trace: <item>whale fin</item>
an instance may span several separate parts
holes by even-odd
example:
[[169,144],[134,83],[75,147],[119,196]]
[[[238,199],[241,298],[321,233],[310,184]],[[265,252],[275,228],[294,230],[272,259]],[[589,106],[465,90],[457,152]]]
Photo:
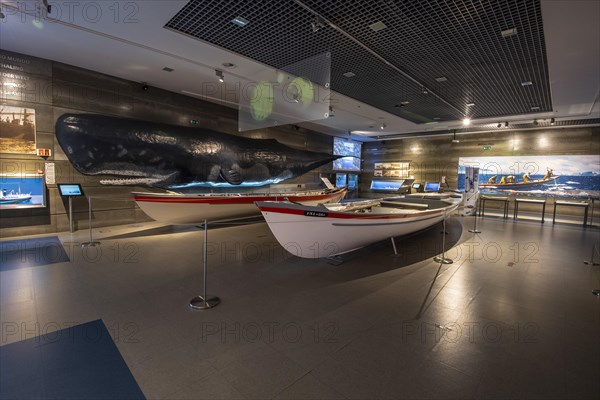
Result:
[[224,180],[230,184],[235,185],[240,185],[243,181],[239,168],[236,168],[236,166],[232,166],[232,167],[227,169],[221,168],[220,172],[221,176]]

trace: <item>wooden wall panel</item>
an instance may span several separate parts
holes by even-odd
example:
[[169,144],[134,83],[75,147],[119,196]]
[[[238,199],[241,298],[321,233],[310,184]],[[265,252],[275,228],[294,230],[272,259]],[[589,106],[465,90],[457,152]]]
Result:
[[[0,58],[20,59],[25,67],[19,73],[28,76],[27,86],[21,96],[3,96],[2,101],[7,105],[32,108],[36,109],[37,148],[51,148],[54,154],[46,161],[55,163],[56,183],[71,182],[81,183],[86,195],[93,198],[93,225],[97,227],[150,220],[135,204],[131,197],[131,191],[148,191],[149,187],[111,186],[101,185],[99,177],[81,175],[71,165],[54,137],[55,120],[64,113],[95,113],[191,127],[190,120],[198,120],[198,127],[236,135],[257,138],[274,138],[289,146],[303,149],[332,153],[332,137],[289,125],[244,132],[237,132],[238,110],[152,87],[147,91],[143,91],[140,83],[125,80],[64,64],[0,50]],[[47,187],[47,207],[42,209],[4,210],[0,213],[0,237],[10,237],[29,234],[48,233],[68,230],[66,203],[59,195],[55,184]],[[0,171],[5,174],[36,173],[44,170],[44,160],[34,155],[10,154],[0,154]],[[291,185],[303,185],[307,187],[317,187],[321,185],[319,175],[331,173],[331,165],[326,165],[299,178],[284,182]],[[85,197],[74,200],[74,217],[76,229],[88,228],[88,203]]]

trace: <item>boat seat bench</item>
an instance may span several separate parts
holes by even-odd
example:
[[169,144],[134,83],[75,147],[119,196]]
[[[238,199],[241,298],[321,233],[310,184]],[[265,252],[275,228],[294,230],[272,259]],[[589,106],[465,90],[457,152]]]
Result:
[[515,199],[515,206],[514,208],[513,219],[517,220],[518,216],[519,203],[534,204],[541,204],[542,206],[541,223],[543,224],[544,223],[544,219],[546,206],[546,199],[519,198],[517,196]]
[[382,207],[399,208],[410,208],[424,210],[429,208],[430,207],[426,204],[412,203],[406,202],[386,201],[382,201],[381,204]]
[[557,206],[583,207],[584,207],[584,211],[583,226],[587,226],[587,224],[589,204],[588,202],[575,202],[569,201],[557,200],[554,202],[553,213],[553,218],[552,223],[555,224],[556,210]]

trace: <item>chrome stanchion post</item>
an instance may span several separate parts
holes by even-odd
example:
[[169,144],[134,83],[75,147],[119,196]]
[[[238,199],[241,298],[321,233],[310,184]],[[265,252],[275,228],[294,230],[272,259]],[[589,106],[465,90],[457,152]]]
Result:
[[[480,208],[481,207],[481,203],[478,198],[477,198],[476,203],[474,218],[474,225],[473,229],[472,229],[467,230],[472,233],[481,233],[481,231],[477,229],[478,208],[477,206],[478,204]],[[478,197],[477,194],[475,195]]]
[[72,210],[72,196],[69,196],[68,198],[69,212],[69,229],[70,233],[73,233],[74,231],[73,217]]
[[600,263],[594,262],[595,255],[598,251],[595,244],[594,244],[592,248],[592,255],[590,261],[584,261],[584,264],[588,265],[592,265],[595,266],[600,265]]
[[96,246],[100,244],[100,242],[94,241],[93,242],[92,233],[92,197],[88,197],[89,209],[89,224],[88,222],[89,228],[89,242],[85,242],[80,245],[83,247],[92,247]]
[[443,230],[444,234],[442,236],[442,252],[441,256],[437,256],[433,258],[433,260],[442,264],[452,264],[454,260],[445,257],[445,246],[446,218],[446,211],[444,208],[443,221]]
[[194,297],[189,304],[190,308],[197,310],[204,310],[216,307],[220,303],[220,299],[215,296],[208,298],[206,293],[207,291],[207,221],[205,218],[204,223],[204,233],[203,256],[203,295]]

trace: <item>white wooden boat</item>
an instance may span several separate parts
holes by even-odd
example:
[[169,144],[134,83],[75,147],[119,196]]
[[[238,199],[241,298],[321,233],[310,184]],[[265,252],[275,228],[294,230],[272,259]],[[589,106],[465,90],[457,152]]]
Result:
[[297,203],[308,205],[317,205],[322,203],[339,202],[347,192],[346,187],[330,189],[310,190],[298,192],[278,193],[248,193],[190,194],[133,192],[133,196],[140,209],[153,219],[157,221],[172,224],[197,224],[206,221],[221,221],[260,215],[260,212],[254,203],[258,201],[283,201],[287,200]]
[[387,238],[409,234],[428,228],[448,217],[459,205],[462,200],[460,195],[438,195],[438,198],[413,196],[409,197],[380,199],[314,206],[306,206],[285,202],[256,202],[276,240],[289,252],[301,258],[321,258],[346,253]]

